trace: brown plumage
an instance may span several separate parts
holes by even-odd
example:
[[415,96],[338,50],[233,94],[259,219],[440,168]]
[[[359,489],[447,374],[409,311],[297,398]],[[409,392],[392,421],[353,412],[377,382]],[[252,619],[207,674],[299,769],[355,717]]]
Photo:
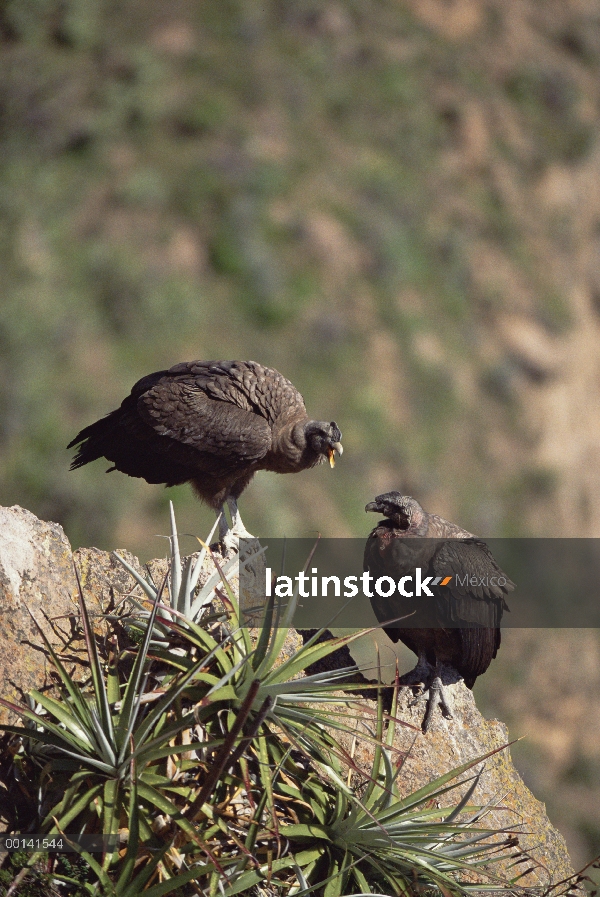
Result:
[[[379,496],[364,509],[381,513],[385,516],[370,533],[365,547],[364,567],[373,577],[390,576],[397,582],[402,576],[414,575],[416,566],[421,568],[423,578],[453,576],[447,586],[428,584],[434,596],[406,597],[396,591],[387,599],[374,592],[371,603],[379,621],[384,622],[411,614],[409,626],[399,621],[383,628],[393,642],[401,641],[417,654],[419,661],[414,671],[403,678],[407,684],[426,679],[438,696],[443,709],[450,712],[441,688],[440,667],[451,667],[471,689],[477,677],[486,671],[501,643],[500,623],[504,609],[508,610],[503,596],[515,587],[498,566],[485,542],[458,526],[436,515],[428,514],[414,498],[391,492]],[[425,720],[425,729],[430,722],[432,706],[430,704]]]
[[[328,458],[333,467],[335,452],[342,453],[341,432],[335,423],[308,419],[301,393],[278,372],[252,361],[194,361],[178,364],[169,369],[150,374],[136,383],[119,408],[82,430],[69,445],[79,447],[70,469],[78,468],[102,456],[114,463],[111,468],[152,483],[163,483],[170,486],[191,482],[199,497],[220,515],[225,502],[229,505],[232,517],[232,536],[247,536],[237,509],[237,500],[258,470],[292,473],[307,469]],[[227,527],[221,514],[220,537],[226,537]]]

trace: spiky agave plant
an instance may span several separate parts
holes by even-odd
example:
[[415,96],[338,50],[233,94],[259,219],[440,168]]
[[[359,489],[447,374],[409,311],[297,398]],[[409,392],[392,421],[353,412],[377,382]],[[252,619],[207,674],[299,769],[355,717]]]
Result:
[[[214,703],[222,701],[227,712],[227,738],[199,794],[186,812],[195,821],[205,812],[209,793],[223,783],[220,778],[237,758],[248,797],[254,787],[262,795],[245,840],[245,855],[222,860],[227,881],[219,879],[221,893],[234,895],[261,882],[263,878],[296,870],[299,882],[327,887],[327,894],[342,894],[345,887],[366,888],[368,880],[408,893],[418,884],[450,893],[463,893],[471,887],[456,880],[463,871],[482,873],[499,849],[497,838],[502,835],[501,847],[514,846],[514,835],[503,830],[473,829],[479,813],[472,807],[468,818],[462,818],[478,779],[474,776],[466,795],[450,810],[432,809],[431,802],[465,783],[447,784],[486,758],[478,758],[428,785],[409,799],[400,800],[396,782],[400,769],[391,762],[394,724],[389,726],[385,746],[382,742],[383,714],[379,706],[377,731],[371,736],[375,763],[362,799],[343,781],[342,764],[353,762],[341,750],[333,733],[336,729],[351,732],[348,709],[353,696],[339,693],[341,682],[357,670],[353,667],[298,677],[307,668],[360,634],[319,642],[322,630],[278,664],[295,611],[297,593],[284,611],[267,601],[261,626],[255,636],[245,627],[238,600],[224,575],[219,595],[228,610],[226,629],[230,637],[226,650],[219,650],[204,627],[179,614],[167,627],[190,645],[190,652],[161,653],[162,659],[181,672],[189,671],[193,653],[211,655],[210,680],[188,683],[185,696],[196,701],[196,718],[207,733],[215,723],[214,706],[203,698],[203,690],[210,682]],[[257,864],[268,843],[272,852],[280,835],[289,843],[288,855],[247,872],[245,867]],[[290,815],[283,826],[280,802],[283,796],[298,822]],[[490,889],[502,889],[502,882],[489,873]],[[260,818],[264,819],[260,848]],[[244,829],[244,814],[237,822]]]
[[[191,555],[182,560],[179,545],[179,539],[173,505],[170,500],[170,524],[168,573],[164,582],[158,585],[149,577],[143,576],[115,551],[114,556],[132,576],[150,601],[154,603],[161,598],[161,603],[153,621],[152,644],[169,647],[168,642],[173,633],[167,624],[176,618],[183,622],[197,622],[205,616],[216,596],[216,590],[221,584],[222,575],[228,576],[237,569],[240,560],[235,555],[226,560],[221,571],[213,563],[202,586],[198,589],[198,584],[207,560],[212,558],[208,548],[220,519],[216,520],[205,542],[199,539],[201,549],[198,555]],[[151,612],[143,603],[130,594],[127,599],[136,611],[130,616],[118,618],[128,626],[144,633]]]
[[[318,853],[297,874],[302,887],[293,892],[298,895],[323,891],[330,897],[371,892],[410,895],[425,893],[457,897],[473,892],[512,890],[517,887],[518,872],[510,882],[493,872],[495,861],[518,861],[522,856],[514,830],[483,827],[479,824],[489,807],[470,806],[470,802],[482,772],[464,777],[502,747],[461,765],[402,799],[397,785],[403,762],[394,762],[393,746],[397,690],[390,723],[384,739],[382,704],[379,700],[374,755],[370,774],[361,773],[365,789],[350,788],[336,767],[337,790],[333,799],[315,802],[315,817],[312,823],[299,823],[286,826],[283,833],[291,842]],[[444,808],[439,805],[455,792],[457,798]],[[245,879],[248,883],[256,873],[249,873]],[[241,893],[239,881],[233,893]]]
[[[469,763],[402,801],[398,795],[390,730],[383,741],[383,711],[379,702],[376,730],[369,737],[374,746],[374,764],[361,796],[345,781],[345,769],[357,768],[336,742],[335,730],[350,730],[348,708],[354,697],[339,693],[340,680],[355,668],[299,677],[304,669],[357,636],[317,643],[318,635],[276,665],[294,613],[294,601],[283,612],[270,603],[255,634],[246,627],[235,595],[216,558],[212,558],[222,583],[216,591],[226,611],[219,623],[193,614],[193,573],[189,576],[187,600],[181,591],[185,574],[170,589],[184,604],[161,604],[159,591],[154,592],[142,626],[142,642],[128,649],[135,654],[133,667],[121,657],[101,658],[81,594],[79,599],[91,674],[91,688],[76,683],[48,642],[43,639],[62,683],[62,701],[35,691],[31,696],[43,710],[1,701],[25,720],[25,727],[5,727],[24,743],[46,751],[45,777],[65,782],[64,793],[39,823],[41,832],[122,834],[126,848],[106,853],[101,861],[81,850],[98,879],[89,893],[126,897],[142,892],[154,897],[177,888],[232,897],[268,882],[271,892],[303,894],[315,890],[332,896],[373,890],[409,894],[418,885],[442,893],[464,894],[471,886],[460,878],[464,870],[478,871],[499,846],[487,842],[488,831],[474,831],[478,811],[467,808],[469,793],[451,810],[439,810],[430,803],[451,790],[450,779],[466,771]],[[154,642],[159,611],[170,613],[160,619],[160,645]],[[512,884],[493,881],[495,891]]]
[[[26,721],[25,727],[2,725],[4,730],[20,737],[23,743],[35,743],[39,760],[41,746],[46,758],[44,773],[47,779],[58,778],[65,783],[62,797],[38,823],[42,834],[70,836],[98,832],[114,840],[124,826],[127,832],[127,850],[121,862],[115,848],[106,851],[101,864],[85,851],[81,851],[97,874],[106,894],[129,897],[155,875],[170,845],[158,845],[141,871],[139,867],[141,845],[151,848],[153,839],[152,823],[159,814],[170,814],[191,839],[200,841],[193,827],[181,814],[164,789],[173,783],[171,777],[163,774],[156,762],[190,749],[171,742],[193,719],[193,711],[176,715],[171,710],[206,657],[186,673],[175,676],[154,701],[144,702],[151,692],[148,686],[150,676],[148,650],[159,601],[155,602],[149,618],[146,633],[125,683],[120,682],[115,658],[105,664],[101,660],[87,609],[80,589],[80,608],[91,676],[92,688],[85,688],[73,679],[39,626],[38,630],[61,682],[60,700],[35,690],[30,694],[40,710],[0,698],[0,703]],[[106,872],[119,861],[118,877],[113,881]],[[183,875],[182,883],[198,874],[188,869]],[[33,854],[29,864],[33,865],[40,854]]]
[[[262,620],[254,635],[247,625],[237,597],[229,582],[230,577],[242,564],[254,564],[265,550],[254,548],[249,556],[236,556],[220,562],[208,546],[216,525],[205,542],[199,539],[202,549],[198,555],[182,559],[173,506],[170,502],[170,524],[168,573],[160,588],[151,578],[143,576],[115,552],[115,556],[140,586],[150,602],[149,608],[130,594],[133,613],[115,618],[130,628],[145,632],[152,612],[152,635],[150,645],[153,657],[180,672],[189,672],[196,660],[209,652],[214,653],[213,668],[215,675],[227,682],[227,689],[219,692],[219,698],[234,701],[234,708],[239,709],[253,683],[259,682],[251,710],[258,711],[266,701],[270,705],[269,716],[283,722],[283,714],[290,728],[300,734],[316,719],[325,718],[334,726],[336,719],[312,706],[307,714],[304,707],[317,702],[346,707],[352,699],[338,694],[339,683],[357,670],[355,666],[297,678],[307,667],[358,637],[360,633],[320,643],[321,630],[281,664],[277,662],[287,638],[298,601],[297,592],[284,611],[272,601],[265,605]],[[188,696],[201,700],[203,686],[196,681],[196,691],[187,690]],[[205,584],[198,588],[199,578],[208,560],[210,564]],[[218,650],[219,637],[227,633],[228,651]],[[225,608],[225,614],[214,607],[215,599]],[[153,613],[160,592],[165,598]],[[225,624],[215,630],[214,624],[220,620]],[[322,731],[319,727],[312,733],[320,737]],[[211,681],[214,686],[218,679],[214,677]]]
[[[30,695],[36,706],[0,700],[8,709],[24,718],[25,727],[4,726],[45,761],[46,782],[65,782],[61,799],[48,809],[37,825],[42,833],[74,835],[99,831],[110,836],[124,830],[128,848],[122,864],[114,851],[106,853],[100,866],[92,856],[85,854],[107,893],[133,894],[130,878],[136,865],[136,888],[157,874],[168,875],[173,861],[166,853],[169,843],[139,870],[140,845],[150,846],[156,821],[167,818],[199,852],[193,870],[186,868],[186,880],[202,874],[201,865],[220,874],[222,867],[204,846],[196,818],[212,818],[210,803],[218,789],[217,778],[240,752],[236,740],[247,720],[260,683],[243,677],[236,692],[229,683],[241,667],[248,667],[248,657],[242,656],[230,664],[231,643],[238,639],[238,627],[219,641],[192,621],[214,594],[214,577],[209,579],[194,603],[192,599],[202,558],[182,576],[173,519],[170,605],[162,605],[160,591],[151,591],[151,583],[145,583],[152,600],[151,609],[142,615],[143,640],[137,648],[134,662],[124,679],[117,657],[102,661],[80,589],[80,607],[91,675],[91,688],[87,689],[73,679],[40,628],[40,634],[61,681],[60,699],[35,691]],[[181,663],[181,652],[164,650],[152,656],[150,648],[157,633],[157,616],[163,611],[161,635],[169,637],[179,629],[189,641],[190,630],[196,635],[196,658],[178,670],[175,658]],[[226,736],[214,724],[214,718],[225,707],[230,707]],[[189,737],[204,719],[197,714],[201,706],[208,725],[201,730],[201,743]],[[190,760],[190,754],[206,758],[219,749],[215,763]],[[171,675],[155,670],[166,658],[171,660]],[[114,883],[107,871],[119,865],[119,873]],[[191,681],[195,683],[192,700],[186,690]],[[201,789],[188,782],[204,779]],[[186,774],[189,767],[196,769],[197,776]],[[217,733],[212,740],[207,733],[212,728]],[[270,702],[262,700],[263,715]],[[180,837],[176,862],[182,854]],[[223,571],[217,571],[227,589]],[[255,716],[254,732],[261,720]],[[167,610],[178,622],[170,620]]]
[[[188,673],[196,659],[212,651],[213,686],[219,678],[227,683],[227,688],[218,693],[219,698],[232,701],[234,709],[239,709],[252,687],[256,692],[251,708],[251,714],[268,704],[267,716],[303,740],[311,735],[321,741],[324,729],[314,721],[326,721],[331,726],[348,727],[341,714],[339,718],[333,712],[334,707],[347,709],[353,697],[339,694],[339,683],[358,671],[355,666],[299,677],[306,668],[359,637],[362,633],[321,641],[323,629],[281,662],[282,650],[288,638],[298,599],[297,591],[284,609],[272,598],[265,604],[260,625],[252,630],[246,623],[246,616],[229,581],[230,574],[245,563],[253,564],[265,550],[254,548],[250,556],[231,558],[222,563],[204,542],[198,558],[181,559],[175,519],[171,505],[171,526],[169,572],[164,584],[169,600],[160,605],[153,623],[152,655],[177,671]],[[142,576],[120,556],[114,554],[153,603],[157,601],[158,588],[152,580]],[[141,602],[130,597],[137,609],[132,615],[124,618],[127,625],[145,630],[150,612]],[[201,589],[196,593],[200,570],[208,559],[213,568]],[[188,696],[201,702],[203,686],[197,683],[186,690]],[[228,647],[226,651],[218,650],[218,638],[227,635]],[[213,612],[216,597],[224,610]],[[224,624],[215,628],[214,623],[219,620]]]

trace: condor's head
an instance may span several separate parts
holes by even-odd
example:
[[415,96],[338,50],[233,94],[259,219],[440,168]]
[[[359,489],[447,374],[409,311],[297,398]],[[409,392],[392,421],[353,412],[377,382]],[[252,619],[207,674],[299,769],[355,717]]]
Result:
[[322,463],[327,459],[332,469],[335,465],[335,454],[343,455],[343,447],[341,443],[342,434],[339,428],[335,422],[309,421],[305,428],[305,435],[307,447],[317,458],[318,463]]
[[419,503],[412,497],[403,495],[398,492],[389,492],[377,496],[374,501],[368,503],[365,507],[365,512],[374,512],[382,514],[386,519],[392,522],[394,528],[415,535],[423,535],[427,530],[427,522],[425,513]]
[[343,455],[343,448],[341,442],[342,435],[340,429],[334,421],[329,422],[308,420],[294,426],[292,433],[292,439],[301,457],[300,462],[302,467],[310,467],[328,460],[331,467],[335,467],[335,455]]

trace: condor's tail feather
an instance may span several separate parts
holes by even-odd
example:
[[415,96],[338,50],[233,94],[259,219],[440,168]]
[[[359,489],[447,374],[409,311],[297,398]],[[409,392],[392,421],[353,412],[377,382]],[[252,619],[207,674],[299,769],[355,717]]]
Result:
[[113,463],[106,472],[117,470],[130,476],[146,479],[147,483],[173,485],[178,485],[189,481],[192,475],[189,468],[190,458],[187,466],[180,461],[183,453],[195,454],[193,449],[183,446],[166,436],[160,436],[140,418],[135,409],[135,399],[129,396],[120,407],[84,429],[74,438],[67,448],[79,447],[69,469],[74,470],[102,457]]
[[70,466],[70,470],[74,470],[102,457],[109,457],[106,453],[114,441],[114,437],[120,426],[121,409],[119,408],[80,431],[67,447],[69,449],[79,446]]

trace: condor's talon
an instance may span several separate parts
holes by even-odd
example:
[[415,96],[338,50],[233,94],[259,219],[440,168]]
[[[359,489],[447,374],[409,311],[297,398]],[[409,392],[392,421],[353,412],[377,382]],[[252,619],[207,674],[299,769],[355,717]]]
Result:
[[444,717],[448,719],[454,719],[453,709],[448,695],[447,688],[443,685],[441,677],[435,674],[428,687],[424,687],[422,691],[407,705],[412,708],[426,700],[426,705],[425,714],[422,723],[422,730],[426,734],[431,725],[435,709],[439,706]]
[[425,655],[421,654],[414,669],[400,677],[399,684],[412,690],[412,697],[407,706],[411,709],[424,702],[426,704],[424,717],[422,723],[422,731],[427,732],[432,722],[435,709],[439,706],[444,716],[449,719],[454,718],[452,705],[448,691],[442,680],[443,665],[432,666],[427,660]]
[[427,682],[431,676],[431,667],[427,661],[425,653],[419,654],[416,666],[410,671],[400,677],[399,682],[400,686],[418,687],[423,691]]
[[436,674],[429,687],[429,695],[426,712],[422,725],[423,731],[427,732],[430,726],[434,710],[439,705],[444,716],[449,719],[454,718],[450,703],[444,686],[440,677]]
[[221,540],[224,555],[231,553],[239,553],[239,537],[229,528],[224,536]]
[[413,700],[409,702],[408,706],[411,708],[422,702],[424,700],[428,690],[427,689],[424,684],[417,686],[411,686],[413,694]]

